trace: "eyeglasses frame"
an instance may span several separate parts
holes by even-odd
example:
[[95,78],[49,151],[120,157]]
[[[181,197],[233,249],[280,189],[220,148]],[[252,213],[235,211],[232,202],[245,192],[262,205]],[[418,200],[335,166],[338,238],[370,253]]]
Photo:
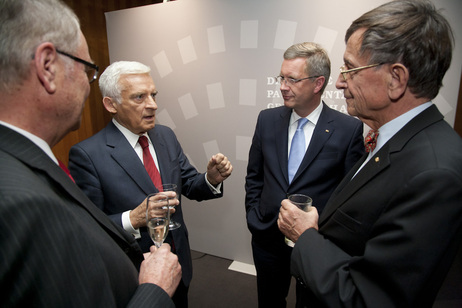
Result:
[[96,64],[89,62],[77,57],[62,51],[58,49],[56,49],[56,52],[60,54],[64,55],[72,59],[73,60],[83,64],[95,70],[95,72],[91,80],[90,78],[89,81],[90,84],[97,79],[98,75],[99,68]]
[[345,66],[346,65],[342,65],[340,68],[340,73],[345,81],[347,81],[346,74],[347,74],[354,71],[358,71],[369,68],[375,67],[384,64],[382,63],[378,63],[374,64],[358,67],[350,69],[344,70]]
[[282,84],[284,81],[286,85],[289,84],[293,85],[301,81],[308,79],[321,77],[320,75],[318,76],[311,76],[299,79],[289,78],[285,78],[284,76],[280,76],[280,75],[275,77],[276,80],[280,79],[280,82],[278,83]]

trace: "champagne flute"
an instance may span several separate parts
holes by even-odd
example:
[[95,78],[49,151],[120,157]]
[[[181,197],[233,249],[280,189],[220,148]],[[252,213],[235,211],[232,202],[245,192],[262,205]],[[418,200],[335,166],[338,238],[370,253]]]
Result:
[[154,243],[157,248],[161,246],[166,238],[169,228],[170,213],[168,203],[169,196],[163,193],[155,193],[149,195],[147,199],[146,213],[147,225],[150,236]]
[[[177,202],[179,206],[179,202],[177,186],[176,184],[164,184],[156,188],[160,191],[158,192],[174,192],[176,196],[169,198],[169,208],[174,210]],[[177,222],[172,219],[170,219],[169,230],[173,230],[178,229],[181,225],[181,223]]]

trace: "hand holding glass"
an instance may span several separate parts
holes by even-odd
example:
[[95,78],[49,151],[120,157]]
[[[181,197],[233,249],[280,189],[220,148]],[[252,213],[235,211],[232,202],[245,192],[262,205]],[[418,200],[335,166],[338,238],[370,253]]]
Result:
[[169,229],[170,213],[168,208],[168,204],[169,196],[163,193],[156,193],[148,196],[147,201],[146,211],[146,215],[148,231],[156,247],[159,248],[163,243],[167,235]]
[[[175,206],[179,205],[178,193],[176,184],[164,184],[156,188],[160,191],[158,192],[174,192],[175,194],[174,196],[170,196],[169,201],[169,207],[171,210],[175,209]],[[181,225],[181,223],[177,222],[172,219],[170,219],[169,230],[173,230],[178,229]]]
[[[306,212],[308,212],[310,209],[312,205],[312,199],[308,196],[301,194],[292,194],[287,197],[291,203],[295,205],[299,208]],[[288,246],[293,247],[295,246],[295,243],[286,237],[285,238],[285,242]]]

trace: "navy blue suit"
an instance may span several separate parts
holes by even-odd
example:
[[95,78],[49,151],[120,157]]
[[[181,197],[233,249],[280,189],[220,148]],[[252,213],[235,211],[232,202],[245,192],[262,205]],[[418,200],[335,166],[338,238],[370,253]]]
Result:
[[[268,282],[273,285],[277,279],[281,282],[281,286],[275,286],[274,292],[266,292],[265,296],[274,307],[277,299],[272,300],[271,295],[282,292],[279,297],[286,297],[290,283],[290,272],[289,268],[291,248],[287,247],[284,242],[284,237],[277,227],[277,220],[281,201],[286,198],[287,194],[296,193],[306,194],[313,199],[313,204],[321,213],[330,196],[342,179],[364,153],[363,138],[363,125],[359,120],[329,108],[324,105],[303,160],[290,185],[288,178],[288,129],[292,110],[284,106],[272,109],[264,110],[259,115],[250,151],[245,185],[246,193],[246,207],[248,227],[252,234],[252,241],[254,261],[259,275],[259,269],[271,271],[270,277],[260,277],[263,283]],[[280,271],[280,277],[274,272]]]
[[[121,216],[124,211],[131,210],[140,204],[148,195],[157,191],[144,166],[134,150],[125,137],[111,121],[106,127],[93,136],[73,146],[70,151],[69,160],[69,169],[76,182],[91,200],[117,223],[121,225]],[[181,208],[181,194],[192,200],[198,201],[221,197],[222,194],[215,195],[207,185],[204,174],[199,172],[190,164],[181,147],[173,131],[166,126],[156,125],[148,134],[156,151],[162,182],[177,184],[179,191],[180,204],[172,218],[182,224],[180,228],[169,232],[167,243],[172,235],[175,247],[182,269],[182,281],[188,287],[192,277],[192,265],[188,234]],[[149,247],[153,245],[146,228],[141,228],[141,237],[139,243],[143,251],[149,251]]]

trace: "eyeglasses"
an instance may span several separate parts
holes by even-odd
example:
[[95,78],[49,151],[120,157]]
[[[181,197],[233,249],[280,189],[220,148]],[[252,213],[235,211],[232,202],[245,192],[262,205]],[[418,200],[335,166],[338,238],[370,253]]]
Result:
[[308,79],[321,77],[319,76],[312,76],[299,79],[290,78],[286,78],[282,76],[279,76],[275,77],[278,83],[282,84],[284,81],[286,84],[293,85],[299,82]]
[[340,69],[340,73],[345,81],[347,81],[347,74],[354,71],[357,71],[369,68],[378,66],[383,64],[384,63],[380,63],[376,64],[373,64],[359,67],[350,69],[347,69],[345,65],[341,66]]
[[57,49],[55,50],[60,54],[64,55],[76,61],[85,65],[86,67],[85,71],[87,75],[89,82],[90,83],[91,83],[97,79],[99,67],[96,65],[74,56],[65,52],[64,52]]

